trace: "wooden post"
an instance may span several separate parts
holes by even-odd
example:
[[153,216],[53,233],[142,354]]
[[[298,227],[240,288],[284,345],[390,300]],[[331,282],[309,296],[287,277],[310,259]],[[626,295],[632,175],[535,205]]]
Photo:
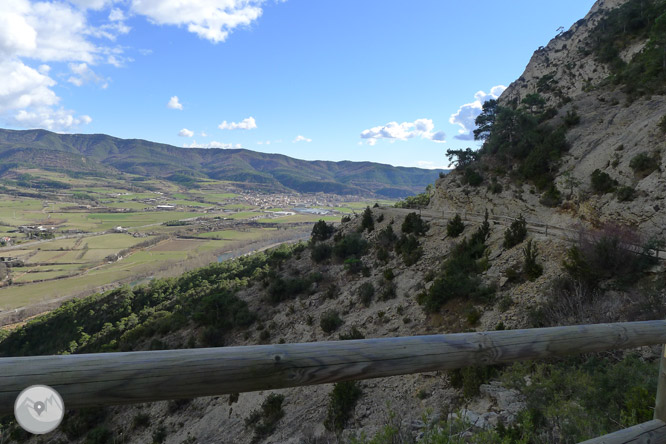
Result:
[[366,379],[533,359],[666,343],[666,321],[636,322],[436,335],[290,344],[113,353],[0,358],[0,415],[11,412],[14,402],[20,391],[31,385],[42,384],[51,386],[59,392],[68,408],[149,402],[153,401],[216,395]]
[[655,406],[654,419],[657,419],[666,422],[666,345],[664,345],[661,352],[660,365],[658,379],[658,385]]

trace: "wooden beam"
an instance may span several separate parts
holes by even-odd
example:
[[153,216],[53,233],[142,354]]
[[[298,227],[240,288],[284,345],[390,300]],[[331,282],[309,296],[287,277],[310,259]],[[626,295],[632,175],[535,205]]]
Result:
[[666,443],[666,423],[660,420],[653,420],[638,425],[596,438],[585,441],[580,444],[622,444],[626,443],[637,444],[661,444]]
[[35,384],[50,385],[59,392],[68,408],[134,403],[225,394],[383,377],[514,361],[666,343],[666,320],[485,332],[311,343],[116,353],[0,358],[0,414],[11,412],[16,397],[22,389]]
[[658,419],[666,422],[666,345],[662,347],[658,379],[658,385],[655,406],[654,419]]

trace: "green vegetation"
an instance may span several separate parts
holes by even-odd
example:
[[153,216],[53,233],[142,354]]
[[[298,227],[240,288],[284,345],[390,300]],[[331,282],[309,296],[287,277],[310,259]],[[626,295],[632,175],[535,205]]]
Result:
[[657,153],[649,154],[644,152],[638,154],[632,158],[629,165],[637,176],[642,177],[646,177],[654,171],[659,169],[659,154]]
[[415,196],[410,196],[406,197],[402,200],[396,202],[394,206],[397,208],[418,209],[427,207],[430,201],[430,196],[432,192],[432,184],[428,184],[424,192]]
[[[592,31],[588,43],[590,49],[599,61],[608,64],[612,73],[610,80],[614,84],[622,86],[624,92],[632,99],[651,94],[663,94],[666,90],[666,3],[660,0],[629,1],[616,8],[609,10]],[[620,53],[638,40],[648,40],[643,50],[635,54],[629,62],[623,62]]]
[[329,334],[336,330],[345,323],[340,317],[338,311],[334,310],[330,310],[321,314],[320,323],[320,327],[324,332]]
[[417,237],[411,234],[406,235],[404,233],[398,240],[395,245],[395,250],[403,259],[406,266],[414,265],[421,257],[423,253],[423,250]]
[[537,247],[532,244],[531,238],[523,249],[524,262],[523,265],[523,273],[528,279],[532,281],[538,278],[543,272],[543,266],[537,262],[538,252]]
[[407,215],[401,227],[401,231],[406,234],[408,233],[412,233],[417,236],[421,236],[425,234],[429,229],[429,225],[423,220],[419,214],[412,212]]
[[368,242],[358,233],[350,233],[335,241],[333,249],[333,254],[339,259],[343,260],[352,257],[359,258],[367,252],[368,246]]
[[447,230],[447,235],[453,238],[458,237],[464,230],[465,226],[460,216],[457,212],[456,214],[447,224],[446,232]]
[[604,194],[614,192],[618,184],[618,182],[610,177],[607,173],[602,171],[596,168],[591,175],[591,186],[593,191],[598,194]]
[[507,249],[519,244],[524,240],[527,235],[527,225],[526,221],[521,213],[518,218],[511,223],[510,227],[506,230],[504,234],[504,238],[503,247]]
[[277,427],[277,425],[284,415],[284,411],[282,407],[285,398],[282,394],[271,393],[263,402],[260,410],[255,410],[250,413],[249,417],[245,419],[245,424],[246,428],[250,427],[254,430],[253,443],[258,443],[273,433]]
[[364,211],[362,215],[362,219],[361,226],[362,231],[366,231],[370,232],[374,230],[374,221],[372,211],[368,205]]
[[362,395],[362,389],[357,381],[346,381],[335,384],[333,389],[329,396],[329,404],[327,413],[327,417],[324,423],[326,429],[339,432],[343,429],[351,417],[356,404]]
[[[148,286],[140,286],[130,289],[126,287],[83,299],[77,299],[67,302],[49,314],[33,319],[21,328],[13,331],[0,341],[0,356],[18,356],[107,351],[125,351],[141,346],[142,341],[180,329],[186,326],[201,327],[208,330],[207,338],[216,337],[221,344],[225,335],[230,329],[246,327],[254,321],[254,315],[247,307],[246,303],[235,296],[235,291],[246,286],[250,279],[260,279],[290,256],[296,247],[292,246],[212,265],[184,274],[178,278],[152,280]],[[275,290],[278,295],[285,294]],[[315,275],[307,279],[316,279]]]
[[375,290],[374,285],[370,282],[366,282],[361,285],[358,290],[359,299],[364,306],[368,307],[370,304],[375,294]]
[[490,232],[490,227],[487,217],[484,222],[469,238],[465,238],[453,248],[448,259],[444,262],[438,275],[429,289],[420,293],[417,297],[417,301],[424,306],[424,310],[429,313],[435,313],[450,300],[457,299],[477,301],[485,301],[493,294],[494,289],[481,285],[480,274],[483,270],[483,259],[487,248],[485,244]]
[[317,242],[326,240],[330,238],[334,233],[335,229],[332,224],[327,224],[324,220],[320,220],[314,224],[311,234],[311,238],[313,242]]
[[633,200],[635,196],[636,190],[633,188],[629,186],[621,186],[617,188],[616,192],[616,196],[619,202],[624,202]]

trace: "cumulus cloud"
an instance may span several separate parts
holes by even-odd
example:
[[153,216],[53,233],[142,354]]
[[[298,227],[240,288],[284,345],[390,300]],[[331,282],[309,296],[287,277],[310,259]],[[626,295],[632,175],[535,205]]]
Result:
[[[114,0],[83,0],[55,1],[17,0],[1,0],[0,5],[0,79],[0,118],[17,126],[32,127],[41,127],[57,131],[68,131],[80,124],[88,124],[92,119],[88,116],[77,116],[75,112],[62,107],[54,89],[62,72],[52,76],[50,62],[66,62],[70,70],[68,81],[76,86],[91,82],[106,84],[107,80],[96,74],[89,66],[105,62],[106,54],[122,53],[122,49],[109,47],[93,43],[90,38],[99,35],[101,28],[90,24],[87,18],[87,9],[99,9],[112,4]],[[111,29],[103,31],[111,37],[120,31]]]
[[183,145],[184,148],[190,148],[225,149],[238,148],[242,148],[241,144],[234,145],[230,143],[223,143],[216,141],[212,141],[208,143],[202,143],[204,144],[197,143],[195,139],[192,143]]
[[379,139],[388,139],[392,141],[399,140],[403,141],[417,137],[430,140],[440,143],[445,143],[445,133],[441,131],[434,132],[434,125],[431,119],[424,119],[418,119],[413,122],[408,122],[398,123],[394,121],[381,126],[375,127],[362,131],[360,137],[366,140],[367,145],[374,146]]
[[240,122],[231,122],[223,121],[218,127],[219,129],[226,130],[247,129],[245,130],[253,129],[257,128],[256,122],[253,117],[249,117],[244,119]]
[[85,63],[75,64],[77,63],[70,63],[69,68],[73,75],[69,77],[67,81],[77,86],[81,86],[87,83],[99,83],[104,90],[108,87],[108,81],[102,77],[98,75]]
[[209,40],[214,43],[223,42],[233,30],[239,27],[247,26],[259,18],[263,12],[261,6],[266,0],[190,0],[186,1],[178,0],[131,0],[131,12],[146,16],[151,22],[162,25],[172,25],[186,27],[188,31],[196,34],[201,38]]
[[13,119],[15,123],[21,126],[31,128],[43,128],[54,131],[68,131],[82,124],[88,124],[92,122],[92,118],[86,115],[76,117],[72,111],[61,108],[57,109],[45,107],[28,111],[20,109]]
[[295,143],[303,141],[304,142],[312,142],[312,139],[307,138],[301,135],[299,135],[291,142]]
[[178,136],[185,137],[192,137],[194,136],[194,132],[185,128],[183,128],[178,132]]
[[457,112],[451,115],[449,122],[460,127],[457,135],[453,137],[460,140],[474,140],[472,131],[475,127],[475,120],[482,110],[482,105],[488,100],[497,99],[507,87],[502,85],[498,85],[491,88],[490,92],[478,91],[474,96],[475,100],[460,107]]
[[171,109],[182,110],[183,110],[183,105],[179,102],[179,98],[176,96],[172,96],[167,104],[167,107]]

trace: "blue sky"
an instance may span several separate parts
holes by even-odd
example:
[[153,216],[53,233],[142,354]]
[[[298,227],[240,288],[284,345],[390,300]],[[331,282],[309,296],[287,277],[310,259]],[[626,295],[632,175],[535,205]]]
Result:
[[8,129],[43,128],[61,132],[104,133],[123,138],[139,138],[181,146],[220,148],[239,147],[307,159],[373,161],[402,166],[447,167],[445,150],[477,145],[465,137],[481,101],[499,93],[522,73],[534,50],[555,36],[560,25],[567,29],[588,12],[594,0],[458,0],[70,0],[66,1],[0,0],[0,79],[9,79],[0,88],[0,123]]

